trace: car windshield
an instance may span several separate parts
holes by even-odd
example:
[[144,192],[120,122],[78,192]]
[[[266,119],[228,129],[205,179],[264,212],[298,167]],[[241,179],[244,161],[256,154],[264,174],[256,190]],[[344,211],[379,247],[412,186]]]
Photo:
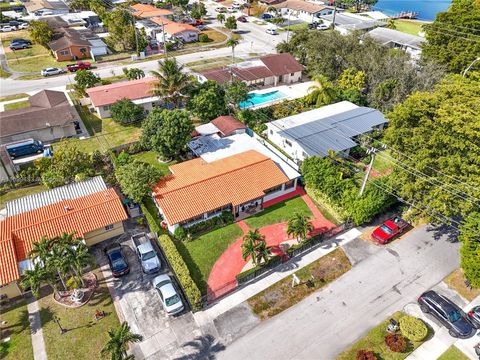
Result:
[[113,270],[120,270],[124,268],[125,267],[125,263],[123,259],[121,258],[117,258],[119,259],[112,260],[112,266]]
[[460,311],[454,310],[448,314],[449,321],[453,323],[454,322],[458,321],[461,317]]
[[154,251],[149,251],[151,252],[148,252],[142,255],[142,260],[148,260],[154,258],[156,255]]
[[170,297],[165,300],[166,305],[169,306],[173,305],[179,302],[180,300],[179,296],[176,293],[175,295]]
[[390,228],[389,228],[384,224],[382,225],[380,226],[382,227],[380,227],[383,232],[390,235],[391,233],[392,235],[392,232]]

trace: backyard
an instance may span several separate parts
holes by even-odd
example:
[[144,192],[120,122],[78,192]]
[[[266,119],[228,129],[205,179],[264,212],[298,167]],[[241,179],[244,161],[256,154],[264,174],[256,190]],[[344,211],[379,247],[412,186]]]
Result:
[[[1,320],[6,323],[0,326],[1,330],[0,343],[0,358],[6,360],[28,360],[33,359],[33,351],[31,341],[30,330],[27,307],[24,299],[8,308],[2,308],[1,313]],[[6,337],[10,337],[10,341],[4,341]]]
[[424,24],[428,24],[428,22],[426,22],[415,20],[403,19],[399,19],[394,21],[395,22],[396,30],[409,34],[418,36],[418,33],[422,31],[422,27]]
[[157,158],[158,154],[156,152],[152,151],[146,151],[133,155],[133,158],[140,161],[148,163],[159,169],[164,175],[168,175],[172,173],[170,172],[169,168],[170,166],[175,164],[176,162],[177,161],[164,162],[160,162]]

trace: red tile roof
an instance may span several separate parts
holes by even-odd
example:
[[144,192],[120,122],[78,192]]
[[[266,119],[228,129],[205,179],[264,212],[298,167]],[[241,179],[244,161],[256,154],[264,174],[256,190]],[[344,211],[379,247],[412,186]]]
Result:
[[78,238],[83,238],[86,233],[126,220],[127,216],[119,196],[114,189],[110,188],[96,193],[78,198],[63,201],[9,217],[0,222],[0,285],[6,284],[19,278],[18,262],[27,259],[29,252],[32,248],[32,242],[40,240],[43,236],[52,237],[58,236],[65,232],[70,233],[75,232]]
[[232,116],[228,115],[229,116],[221,116],[214,119],[210,122],[213,124],[219,129],[224,136],[228,136],[229,135],[236,130],[242,129],[246,129],[246,126],[241,122]]
[[173,15],[173,12],[167,9],[163,9],[157,8],[154,6],[146,4],[135,4],[131,6],[131,8],[136,11],[134,11],[133,15],[138,17],[147,18],[159,16]]
[[153,96],[152,91],[156,79],[152,77],[141,78],[143,79],[115,83],[108,85],[99,86],[87,89],[86,91],[90,98],[93,105],[96,107],[104,106],[113,104],[117,101],[126,98],[132,100],[134,100],[151,97]]
[[266,190],[287,182],[288,178],[271,159],[253,150],[208,163],[199,158],[171,166],[172,175],[162,179],[153,189],[155,199],[170,225],[176,224],[204,213],[230,204],[236,206],[264,196]]
[[164,29],[165,33],[172,35],[173,35],[186,31],[192,31],[198,33],[200,32],[197,28],[189,24],[178,23],[174,22],[168,22],[170,23],[164,24]]
[[271,72],[277,76],[303,71],[306,68],[298,62],[291,54],[287,53],[282,53],[278,54],[272,54],[260,57],[260,60],[269,68]]

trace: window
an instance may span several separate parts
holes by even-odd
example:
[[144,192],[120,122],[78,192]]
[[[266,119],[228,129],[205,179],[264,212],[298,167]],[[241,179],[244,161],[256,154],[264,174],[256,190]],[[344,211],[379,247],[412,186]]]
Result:
[[288,140],[285,139],[285,144],[286,144],[291,147],[292,147],[292,143]]
[[273,130],[270,130],[270,134],[273,135]]
[[70,50],[63,50],[58,53],[61,55],[68,55],[70,54]]
[[295,73],[291,73],[290,76],[294,76]]
[[108,106],[103,106],[103,110],[106,111],[108,111],[110,107]]
[[295,184],[295,180],[290,180],[289,182],[285,183],[285,190],[288,189],[293,188]]
[[265,191],[265,194],[268,194],[276,192],[281,190],[282,189],[282,185],[280,185],[269,189]]
[[114,226],[115,225],[111,224],[106,226],[105,225],[105,230],[108,231],[112,230]]

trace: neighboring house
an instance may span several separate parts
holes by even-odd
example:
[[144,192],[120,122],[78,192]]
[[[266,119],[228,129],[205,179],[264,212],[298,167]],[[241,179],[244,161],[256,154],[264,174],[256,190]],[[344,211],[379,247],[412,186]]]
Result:
[[101,27],[102,22],[99,16],[95,12],[91,11],[82,11],[78,12],[65,14],[58,16],[68,25],[63,27],[72,26],[83,26],[90,29],[95,29]]
[[151,77],[148,77],[136,80],[120,82],[107,85],[99,86],[87,89],[86,91],[90,99],[91,103],[93,109],[101,119],[111,117],[110,107],[119,100],[124,99],[128,99],[144,108],[146,113],[150,112],[155,106],[159,106],[161,104],[160,97],[152,95],[152,91],[153,85],[156,81],[156,79]]
[[29,98],[30,107],[6,111],[0,113],[0,144],[3,145],[13,142],[33,138],[37,140],[49,142],[59,140],[67,137],[71,137],[77,134],[76,129],[79,125],[81,120],[74,106],[68,100],[64,92],[48,90],[43,90]]
[[135,4],[130,6],[130,9],[135,17],[146,19],[156,17],[170,17],[170,19],[173,15],[173,11],[166,9],[161,9],[151,5],[145,4]]
[[64,14],[69,13],[69,8],[66,3],[60,0],[30,0],[28,1],[22,2],[26,9],[29,14],[38,16],[49,15]]
[[232,135],[237,134],[245,133],[247,128],[244,124],[230,115],[225,116],[221,116],[214,119],[210,122],[196,127],[196,131],[198,135],[211,135],[215,134],[220,137],[224,137]]
[[300,162],[310,156],[317,156],[324,157],[331,150],[342,155],[348,155],[350,149],[358,145],[354,140],[360,135],[372,132],[375,128],[381,130],[388,121],[381,112],[375,109],[366,107],[360,107],[348,101],[340,102],[267,123],[267,138],[296,161]]
[[225,211],[232,212],[236,219],[240,219],[261,210],[264,202],[278,197],[295,189],[296,181],[290,180],[270,158],[254,150],[251,150],[210,162],[198,158],[170,166],[172,174],[161,179],[153,189],[153,197],[158,208],[164,219],[163,224],[172,234],[179,226],[188,227],[213,217],[221,215]]
[[233,77],[244,82],[248,85],[276,86],[279,84],[289,84],[301,81],[303,72],[305,68],[289,53],[283,53],[279,54],[272,54],[263,56],[256,60],[252,60],[240,63],[224,68],[211,69],[199,72],[197,75],[198,80],[202,82],[209,80],[215,81],[220,84],[230,81]]
[[421,52],[421,46],[425,39],[419,36],[412,35],[401,32],[396,30],[385,28],[381,28],[380,27],[369,31],[366,35],[372,38],[383,45],[387,46],[391,48],[397,48],[401,49],[410,54],[415,59],[419,59]]
[[387,23],[389,23],[388,22],[390,18],[389,16],[380,11],[375,11],[377,10],[373,11],[370,11],[358,13],[358,15],[369,19],[370,20],[374,20],[381,21]]
[[189,24],[180,23],[174,22],[168,22],[163,25],[164,31],[167,38],[173,38],[180,39],[182,42],[187,43],[194,42],[198,41],[198,37],[200,32],[197,28]]
[[288,14],[298,19],[306,22],[311,23],[319,21],[320,16],[328,15],[333,14],[334,8],[327,6],[313,3],[302,0],[285,0],[278,3],[271,5],[280,10],[283,16],[288,16]]
[[[345,35],[353,31],[361,31],[366,32],[380,26],[385,26],[386,23],[383,21],[377,20],[357,14],[349,13],[339,13],[335,14],[335,29],[343,35]],[[334,16],[332,13],[331,15],[324,15],[320,17],[326,25],[332,25]]]
[[157,35],[162,34],[162,26],[158,24],[150,19],[144,19],[140,20],[135,21],[135,27],[140,30],[144,28],[147,38],[153,39],[157,39]]
[[27,254],[31,251],[33,242],[40,241],[43,236],[50,238],[59,236],[63,233],[75,233],[77,238],[83,238],[87,246],[91,246],[107,239],[124,234],[123,221],[128,218],[121,200],[114,188],[108,188],[101,177],[96,177],[82,182],[74,183],[36,194],[17,199],[6,203],[7,217],[0,224],[0,295],[11,297],[18,296],[22,293],[17,283],[22,273],[33,266]]
[[72,28],[57,28],[53,39],[48,45],[57,61],[81,60],[97,56],[106,55],[108,52],[108,47],[100,38],[87,29],[83,30]]

